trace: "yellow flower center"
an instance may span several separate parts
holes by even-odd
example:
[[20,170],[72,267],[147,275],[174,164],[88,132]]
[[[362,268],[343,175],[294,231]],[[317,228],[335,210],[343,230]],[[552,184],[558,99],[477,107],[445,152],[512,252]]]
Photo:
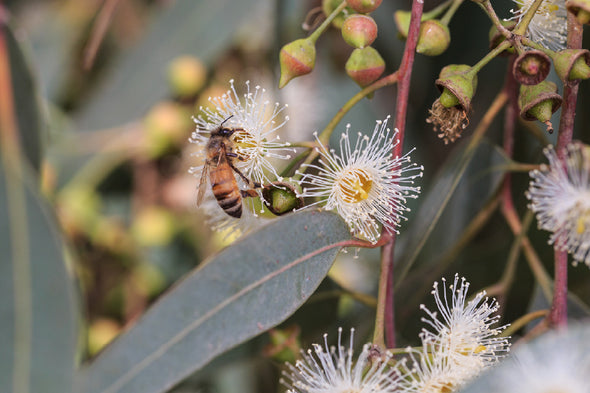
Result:
[[366,171],[362,169],[354,169],[347,172],[340,180],[338,185],[341,189],[344,202],[349,203],[357,203],[368,198],[373,182],[371,175]]
[[237,130],[233,133],[232,137],[235,147],[236,154],[238,154],[238,158],[243,161],[249,160],[252,157],[244,152],[257,147],[257,143],[247,131],[243,130]]

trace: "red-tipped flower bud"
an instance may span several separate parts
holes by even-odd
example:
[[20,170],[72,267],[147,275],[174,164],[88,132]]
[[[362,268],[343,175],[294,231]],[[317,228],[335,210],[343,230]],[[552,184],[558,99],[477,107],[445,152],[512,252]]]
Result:
[[265,206],[275,215],[282,215],[290,212],[303,206],[303,202],[302,198],[297,196],[297,193],[293,185],[283,182],[276,182],[271,184],[265,185],[262,191]]
[[350,45],[356,48],[363,48],[372,44],[376,38],[378,29],[374,20],[370,16],[355,14],[347,17],[342,26],[341,31],[343,39]]
[[436,56],[441,54],[448,48],[451,39],[448,27],[437,20],[428,20],[422,22],[420,26],[419,38],[417,43],[416,52],[428,56]]
[[549,133],[553,133],[553,127],[550,121],[552,114],[561,106],[562,98],[557,92],[557,87],[554,82],[544,81],[536,85],[521,85],[518,100],[519,107],[521,111],[521,117],[528,121],[538,120],[544,123],[548,126]]
[[583,49],[567,49],[558,52],[552,55],[553,62],[555,70],[559,77],[565,82],[590,78],[590,51]]
[[520,84],[529,85],[534,85],[539,83],[544,80],[550,72],[551,64],[549,57],[543,52],[536,50],[522,52],[515,61],[513,65],[513,73],[514,77]]
[[348,6],[358,13],[364,14],[372,12],[379,7],[383,0],[347,0]]
[[581,24],[590,24],[590,0],[566,0],[566,8],[575,15],[578,20]]
[[361,49],[355,49],[350,56],[345,66],[347,74],[358,84],[362,87],[364,87],[372,83],[378,79],[385,70],[385,62],[378,52],[373,48],[369,46]]
[[279,89],[283,87],[292,79],[296,77],[310,73],[314,69],[316,54],[315,43],[311,40],[307,38],[305,39],[299,39],[283,46],[280,52],[280,65],[281,73],[279,85]]

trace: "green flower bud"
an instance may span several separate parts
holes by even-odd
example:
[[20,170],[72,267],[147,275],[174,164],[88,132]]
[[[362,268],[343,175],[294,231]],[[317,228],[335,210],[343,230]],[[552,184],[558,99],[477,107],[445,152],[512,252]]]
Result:
[[518,56],[513,65],[513,73],[514,77],[520,84],[529,85],[534,85],[539,83],[545,79],[549,73],[551,68],[551,63],[549,57],[543,52],[536,50],[524,51],[520,56]]
[[543,81],[535,85],[521,85],[518,100],[521,117],[528,121],[537,120],[547,124],[549,134],[553,132],[553,127],[550,121],[552,114],[560,108],[562,101],[562,97],[557,92],[557,87],[555,83],[547,81]]
[[411,12],[409,11],[399,10],[394,13],[394,21],[398,30],[399,37],[406,40],[409,30],[409,26],[411,17]]
[[383,0],[347,0],[348,6],[358,13],[364,14],[372,12],[379,7]]
[[185,141],[188,130],[192,127],[189,113],[185,108],[178,104],[173,102],[161,102],[152,108],[145,117],[143,122],[146,134],[146,150],[149,155],[156,157],[166,152],[172,147],[180,143]]
[[[504,41],[506,38],[493,24],[489,31],[489,42],[490,42],[489,46],[490,50],[494,49]],[[507,21],[501,21],[501,23],[507,30],[512,31],[516,25],[516,21],[512,20]],[[507,49],[501,52],[499,55],[506,56],[515,52],[514,48],[512,46]]]
[[573,13],[581,24],[590,24],[590,0],[566,0],[566,8],[572,13]]
[[134,220],[131,229],[131,233],[139,244],[145,246],[162,246],[170,243],[176,231],[174,217],[165,209],[155,206],[142,209]]
[[342,26],[341,31],[343,39],[350,45],[356,48],[363,48],[372,44],[377,36],[377,25],[374,20],[370,16],[355,14],[347,17]]
[[[326,17],[330,15],[342,2],[342,0],[322,0],[322,11]],[[333,19],[332,24],[335,28],[340,29],[346,17],[355,12],[348,6]]]
[[293,78],[310,73],[314,69],[316,54],[315,43],[311,40],[307,38],[305,39],[299,39],[283,46],[280,52],[280,65],[281,73],[279,85],[279,89],[283,87]]
[[556,73],[565,82],[590,78],[590,51],[583,49],[565,49],[551,55]]
[[197,58],[190,56],[183,56],[175,59],[171,62],[168,68],[168,81],[174,94],[180,97],[188,97],[195,96],[203,87],[207,79],[207,70],[204,64]]
[[302,198],[298,197],[294,186],[288,183],[282,182],[277,182],[265,185],[262,191],[265,206],[274,214],[279,216],[300,208],[303,206],[303,202]]
[[348,75],[358,84],[362,87],[364,87],[374,82],[381,76],[385,69],[385,62],[378,52],[372,47],[369,46],[361,49],[354,49],[345,65],[345,69]]
[[428,20],[422,22],[420,26],[419,37],[416,49],[416,52],[428,56],[436,56],[441,54],[448,48],[451,39],[448,27],[437,20]]

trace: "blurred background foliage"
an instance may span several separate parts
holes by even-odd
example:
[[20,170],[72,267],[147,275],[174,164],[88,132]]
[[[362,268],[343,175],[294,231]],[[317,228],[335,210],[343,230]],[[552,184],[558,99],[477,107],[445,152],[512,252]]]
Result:
[[[208,97],[222,95],[234,78],[238,87],[248,80],[267,89],[274,100],[288,105],[289,121],[281,139],[293,141],[310,140],[312,132],[322,129],[359,87],[344,74],[344,64],[351,50],[333,28],[318,41],[318,57],[314,73],[292,81],[278,92],[278,51],[283,44],[306,35],[301,26],[308,13],[321,4],[315,0],[202,0],[57,0],[53,1],[5,0],[14,34],[25,55],[21,67],[30,66],[42,110],[38,118],[27,116],[29,123],[40,123],[42,145],[38,168],[42,190],[55,212],[70,254],[80,293],[81,362],[88,361],[125,327],[131,325],[162,292],[206,258],[228,244],[228,240],[210,231],[195,204],[197,179],[187,173],[194,148],[188,141],[199,106],[208,106]],[[421,199],[410,202],[409,221],[403,224],[396,251],[401,260],[416,253],[415,263],[398,285],[396,318],[400,346],[417,344],[420,319],[419,303],[429,303],[432,281],[458,272],[470,281],[474,290],[493,284],[502,274],[514,236],[497,210],[467,244],[441,265],[472,219],[498,189],[505,161],[501,150],[502,118],[495,120],[461,178],[431,235],[421,244],[424,223],[441,204],[440,186],[457,174],[457,157],[464,153],[466,141],[502,85],[507,67],[507,58],[497,58],[481,72],[470,125],[457,143],[445,146],[425,120],[438,92],[433,83],[442,67],[451,63],[475,64],[488,50],[489,21],[474,3],[465,2],[450,23],[452,41],[449,50],[435,58],[417,55],[413,74],[404,151],[416,146],[412,161],[425,165]],[[379,263],[378,250],[342,253],[315,295],[285,323],[225,354],[171,391],[178,392],[277,392],[281,361],[292,359],[293,350],[319,340],[323,332],[335,333],[338,326],[357,328],[357,345],[371,338]],[[380,32],[374,46],[386,60],[386,74],[395,71],[400,63],[404,42],[398,38],[392,15],[395,10],[410,8],[410,1],[387,1],[373,14]],[[514,284],[502,300],[504,321],[512,321],[531,307],[547,307],[522,256]],[[394,113],[396,86],[379,90],[371,100],[364,100],[346,115],[338,130],[351,123],[353,130],[371,131],[375,120]],[[520,122],[516,131],[515,162],[540,163],[544,141],[555,142],[555,135],[547,135],[542,124]],[[581,82],[575,138],[590,144],[590,84]],[[571,291],[587,306],[590,296],[588,268],[570,268]],[[552,250],[533,220],[529,235],[550,274],[552,270]],[[514,200],[522,217],[526,211],[525,191],[529,174],[516,172],[513,177]],[[493,3],[501,17],[507,17],[513,2],[501,1]],[[426,11],[438,3],[426,1]],[[558,111],[552,122],[558,124]]]

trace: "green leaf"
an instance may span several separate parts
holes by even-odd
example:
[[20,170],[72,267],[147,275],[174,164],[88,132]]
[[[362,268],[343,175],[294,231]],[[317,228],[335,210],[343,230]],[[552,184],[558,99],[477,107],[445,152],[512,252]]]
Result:
[[42,149],[43,127],[40,105],[40,100],[31,69],[24,54],[9,25],[3,23],[0,19],[0,25],[1,33],[5,38],[8,51],[12,86],[14,108],[16,116],[21,145],[25,155],[29,161],[32,167],[39,171],[42,158]]
[[75,360],[77,339],[77,313],[74,286],[64,262],[64,249],[56,233],[53,217],[48,215],[38,194],[32,185],[32,176],[18,176],[23,173],[27,174],[24,168],[6,159],[0,161],[0,251],[0,359],[0,392],[29,392],[66,393],[71,391]]
[[[407,242],[403,244],[402,252],[396,267],[396,282],[400,282],[409,270],[425,247],[440,219],[469,167],[478,177],[487,172],[492,175],[489,181],[490,184],[497,184],[503,171],[494,171],[486,166],[493,162],[498,166],[502,160],[507,163],[507,159],[496,151],[492,145],[473,140],[469,143],[465,143],[454,152],[445,163],[429,188],[423,190],[422,201],[417,213],[411,220],[411,224],[403,235]],[[459,211],[464,213],[463,218],[466,222],[472,215],[467,213],[467,203],[482,205],[497,186],[493,185],[484,190],[479,185],[477,189],[467,187],[469,199],[460,203]],[[448,224],[457,227],[458,215],[450,216],[452,222]],[[441,226],[442,236],[448,235],[450,232],[448,227]],[[474,156],[478,156],[478,162],[471,162]],[[439,254],[441,250],[440,243],[437,247]],[[448,243],[450,239],[445,239],[444,243]],[[477,211],[472,205],[471,210]]]
[[280,323],[295,311],[313,293],[327,273],[340,248],[339,243],[350,238],[348,227],[338,216],[328,212],[305,211],[281,218],[239,241],[210,260],[204,262],[192,273],[154,304],[134,326],[115,341],[97,359],[81,372],[79,377],[80,391],[88,393],[107,392],[144,393],[165,391],[193,372],[202,367],[216,356]]
[[141,116],[153,105],[169,95],[169,88],[165,77],[168,64],[176,57],[187,54],[197,57],[210,66],[218,56],[225,51],[232,42],[245,19],[255,15],[256,11],[261,10],[258,6],[259,0],[224,0],[208,1],[178,0],[160,13],[141,42],[115,63],[106,81],[91,98],[88,106],[82,108],[77,119],[79,129],[107,128],[126,123]]

